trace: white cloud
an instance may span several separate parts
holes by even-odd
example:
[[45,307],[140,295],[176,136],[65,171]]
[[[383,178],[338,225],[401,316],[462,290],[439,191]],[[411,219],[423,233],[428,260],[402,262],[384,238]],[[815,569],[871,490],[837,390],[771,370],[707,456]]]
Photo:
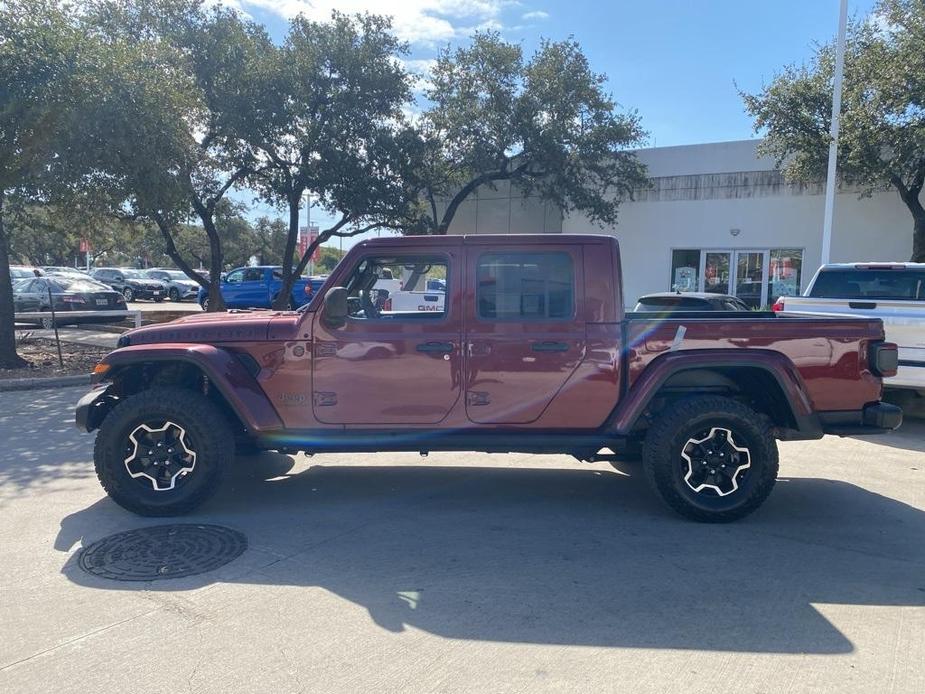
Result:
[[537,20],[544,20],[549,18],[549,13],[545,11],[537,10],[527,12],[522,15],[522,19],[526,21]]
[[230,0],[227,4],[237,6],[246,12],[248,7],[259,8],[287,19],[302,14],[314,20],[324,21],[329,19],[333,10],[348,14],[366,12],[392,15],[395,33],[402,39],[414,43],[434,44],[462,36],[473,26],[499,26],[499,19],[502,8],[510,0],[393,0],[385,3],[375,0]]

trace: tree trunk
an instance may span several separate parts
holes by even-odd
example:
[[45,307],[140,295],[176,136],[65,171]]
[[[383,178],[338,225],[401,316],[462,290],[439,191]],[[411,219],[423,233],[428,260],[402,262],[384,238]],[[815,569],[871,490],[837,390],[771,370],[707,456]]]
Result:
[[194,195],[192,199],[194,208],[202,223],[208,238],[210,249],[210,261],[208,308],[208,312],[217,312],[227,310],[220,290],[221,276],[223,264],[223,251],[220,236],[213,220],[214,212],[212,208],[206,206]]
[[891,176],[890,181],[896,189],[901,199],[907,207],[914,219],[913,238],[912,262],[925,262],[925,211],[919,199],[925,174],[925,170],[921,170],[911,185],[906,185],[898,175]]
[[911,261],[920,263],[925,262],[925,214],[915,216],[914,220],[913,243],[913,247]]
[[14,311],[7,239],[3,217],[4,191],[0,190],[0,368],[5,369],[22,368],[28,364],[17,355],[14,327]]
[[289,198],[289,225],[284,254],[282,261],[282,285],[278,294],[273,300],[272,308],[276,310],[284,310],[288,308],[293,286],[297,275],[294,271],[292,261],[295,251],[299,233],[299,217],[302,194],[301,190],[297,192],[291,191]]
[[184,274],[196,282],[207,290],[210,290],[210,283],[203,278],[199,273],[195,272],[180,254],[176,247],[168,224],[161,215],[155,213],[154,218],[165,244],[164,251]]

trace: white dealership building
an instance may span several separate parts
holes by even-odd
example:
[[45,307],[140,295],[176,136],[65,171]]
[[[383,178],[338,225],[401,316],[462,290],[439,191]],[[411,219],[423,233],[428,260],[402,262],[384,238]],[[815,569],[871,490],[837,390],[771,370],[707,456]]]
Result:
[[[626,302],[631,305],[641,294],[677,289],[735,294],[755,306],[770,304],[780,295],[798,293],[805,288],[821,261],[824,184],[788,185],[770,159],[757,156],[759,139],[639,150],[638,158],[647,166],[652,185],[620,207],[618,224],[601,228],[578,213],[563,218],[554,207],[534,198],[524,198],[504,183],[494,190],[482,188],[461,206],[451,226],[450,233],[601,233],[615,235],[621,243]],[[912,246],[912,218],[892,188],[861,198],[857,189],[842,187],[836,197],[830,262],[861,261],[908,261]]]

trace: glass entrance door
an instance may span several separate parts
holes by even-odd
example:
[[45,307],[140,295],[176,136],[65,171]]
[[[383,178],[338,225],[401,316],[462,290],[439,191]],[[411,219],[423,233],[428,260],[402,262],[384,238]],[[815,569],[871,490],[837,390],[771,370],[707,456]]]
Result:
[[730,294],[731,265],[731,251],[708,251],[703,254],[704,263],[701,275],[703,279],[703,287],[702,291],[719,294]]
[[767,304],[767,270],[768,266],[767,251],[735,251],[734,295],[745,303],[751,308],[760,308]]

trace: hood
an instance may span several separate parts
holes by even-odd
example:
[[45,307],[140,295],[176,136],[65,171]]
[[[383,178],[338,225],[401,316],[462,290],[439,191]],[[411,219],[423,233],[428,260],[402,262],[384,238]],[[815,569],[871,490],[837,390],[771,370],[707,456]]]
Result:
[[216,343],[262,341],[267,340],[268,324],[280,312],[270,311],[255,311],[251,312],[204,313],[183,317],[170,322],[137,328],[124,333],[119,340],[119,347],[142,344],[159,343]]

